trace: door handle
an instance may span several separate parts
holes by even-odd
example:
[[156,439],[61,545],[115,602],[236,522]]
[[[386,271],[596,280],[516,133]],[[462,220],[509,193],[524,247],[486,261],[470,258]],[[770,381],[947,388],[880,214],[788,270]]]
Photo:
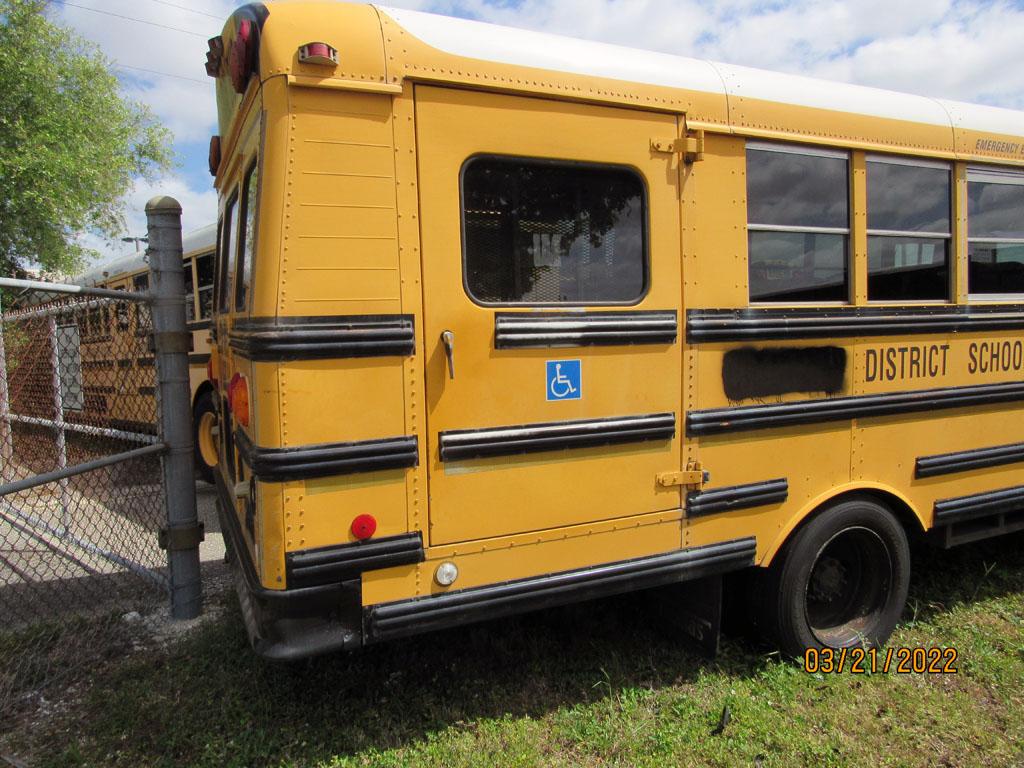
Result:
[[455,336],[453,332],[449,330],[444,330],[441,335],[441,340],[444,346],[446,355],[449,378],[454,380],[454,346]]

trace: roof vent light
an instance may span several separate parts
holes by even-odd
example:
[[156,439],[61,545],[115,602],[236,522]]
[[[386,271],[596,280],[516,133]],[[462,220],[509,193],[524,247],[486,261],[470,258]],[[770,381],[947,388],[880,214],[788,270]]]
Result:
[[300,63],[309,64],[333,66],[338,66],[338,53],[336,49],[326,43],[320,42],[312,42],[299,47],[298,52],[298,59]]

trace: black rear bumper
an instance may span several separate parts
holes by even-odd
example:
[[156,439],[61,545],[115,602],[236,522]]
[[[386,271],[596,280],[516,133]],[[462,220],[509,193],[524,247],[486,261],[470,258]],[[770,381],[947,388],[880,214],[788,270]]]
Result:
[[236,582],[251,643],[258,654],[275,660],[292,660],[342,650],[353,650],[369,644],[464,624],[636,590],[716,576],[753,565],[757,541],[752,537],[732,540],[657,555],[370,606],[361,608],[361,583],[357,574],[334,583],[272,591],[261,586],[223,481],[217,477],[221,525],[237,568]]
[[253,648],[259,655],[276,660],[295,660],[339,650],[353,650],[362,646],[360,620],[359,579],[284,590],[269,590],[262,586],[253,563],[229,494],[220,475],[216,472],[216,486],[218,490],[218,515],[227,548],[236,572],[236,586],[249,638]]

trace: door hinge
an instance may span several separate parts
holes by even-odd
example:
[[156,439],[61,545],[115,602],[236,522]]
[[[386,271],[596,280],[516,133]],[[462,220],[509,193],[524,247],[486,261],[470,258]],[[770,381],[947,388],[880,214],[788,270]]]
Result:
[[694,463],[688,470],[658,473],[657,478],[658,485],[663,487],[686,486],[692,489],[701,489],[706,483],[710,482],[710,473],[702,468],[699,463]]
[[664,153],[679,154],[683,156],[684,162],[689,163],[697,162],[704,159],[705,139],[703,130],[695,130],[687,133],[686,137],[666,139],[655,138],[651,139],[651,149],[656,152]]

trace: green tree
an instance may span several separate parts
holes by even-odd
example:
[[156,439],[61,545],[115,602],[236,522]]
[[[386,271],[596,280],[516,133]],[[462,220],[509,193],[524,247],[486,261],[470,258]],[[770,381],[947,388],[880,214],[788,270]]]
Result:
[[0,274],[11,275],[32,262],[48,270],[67,272],[77,269],[88,252],[78,241],[83,233],[95,233],[112,239],[124,231],[124,197],[135,177],[149,178],[171,164],[170,135],[145,106],[125,97],[113,72],[113,65],[95,46],[46,18],[44,0],[0,0]]

